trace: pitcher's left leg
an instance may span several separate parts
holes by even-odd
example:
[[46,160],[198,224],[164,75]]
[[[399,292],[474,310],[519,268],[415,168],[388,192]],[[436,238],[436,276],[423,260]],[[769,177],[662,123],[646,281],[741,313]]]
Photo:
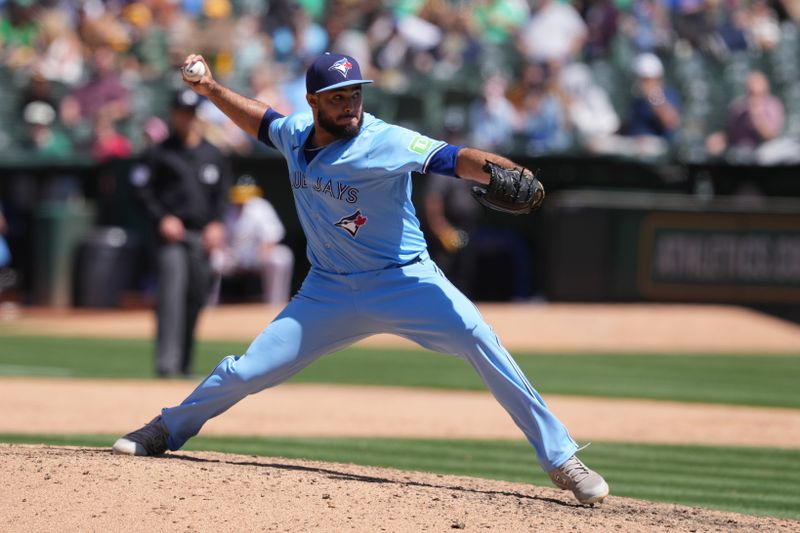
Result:
[[467,298],[444,277],[432,261],[426,261],[401,269],[408,282],[406,287],[395,279],[394,289],[387,296],[392,304],[381,305],[377,302],[375,311],[384,317],[391,332],[407,337],[430,349],[464,358],[472,365],[494,396],[507,411],[535,449],[540,464],[544,470],[549,471],[565,463],[579,448],[564,426],[548,408],[471,301]]
[[468,359],[498,400],[503,405],[534,447],[540,464],[555,485],[562,489],[571,491],[580,503],[593,504],[602,502],[609,494],[609,486],[601,475],[587,467],[575,454],[578,448],[564,426],[549,410],[540,396],[532,387],[513,359],[501,345],[491,328],[484,322],[476,308],[472,314],[465,304],[466,298],[459,295],[451,295],[457,315],[466,318],[468,324],[473,321],[474,326],[454,335],[448,349]]
[[471,332],[472,339],[463,339],[453,344],[462,343],[461,353],[471,364],[497,399],[502,404],[536,450],[538,459],[543,469],[548,471],[562,464],[574,454],[578,447],[560,420],[549,410],[544,401],[528,380],[506,349],[502,346],[491,328],[482,320]]

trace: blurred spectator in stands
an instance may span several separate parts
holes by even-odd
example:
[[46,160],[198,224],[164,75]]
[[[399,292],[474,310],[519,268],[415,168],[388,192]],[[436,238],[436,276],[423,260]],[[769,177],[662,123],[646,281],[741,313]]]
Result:
[[162,142],[169,136],[169,126],[159,117],[148,117],[142,126],[143,130],[143,136],[145,149],[149,148]]
[[706,0],[673,0],[670,2],[673,13],[673,25],[678,38],[686,40],[694,48],[698,50],[707,51],[714,32],[707,8]]
[[[404,63],[407,50],[407,46],[403,38],[398,34],[397,21],[400,16],[394,12],[387,6],[380,6],[369,13],[368,20],[364,21],[366,25],[364,34],[367,40],[367,44],[371,52],[373,73],[371,77],[379,79],[383,89],[391,92],[406,89],[408,82]],[[326,20],[326,29],[333,40],[339,41],[337,35],[342,33],[346,22],[341,16],[333,24],[330,18]]]
[[612,42],[617,33],[619,16],[619,12],[613,0],[588,0],[583,3],[581,14],[586,23],[587,29],[587,37],[584,51],[586,60],[590,61],[608,57],[610,53]]
[[565,64],[573,60],[580,54],[588,35],[587,27],[580,15],[571,4],[559,2],[552,0],[538,0],[529,20],[519,32],[518,44],[521,54],[531,62],[555,64]]
[[117,129],[113,119],[101,111],[96,116],[93,129],[94,137],[90,151],[92,157],[95,161],[100,163],[108,161],[110,159],[129,157],[132,153],[132,145],[128,138],[121,134]]
[[732,53],[743,52],[748,49],[747,26],[748,19],[747,11],[742,7],[738,7],[730,10],[723,10],[720,14],[721,19],[716,28],[716,35],[719,46],[719,56],[724,57]]
[[[216,51],[214,58],[217,74],[221,71],[231,86],[238,87],[241,94],[249,94],[248,88],[252,79],[251,73],[254,68],[268,68],[274,78],[280,77],[282,70],[273,64],[273,41],[259,32],[257,16],[248,15],[235,19],[222,16],[230,7],[225,4],[214,8],[215,17],[214,28],[217,38],[225,41],[225,45],[209,43]],[[250,154],[257,143],[215,106],[206,100],[202,100],[198,107],[196,114],[204,139],[225,153],[244,155]],[[235,35],[232,39],[227,38],[226,32]],[[296,13],[300,8],[295,7],[290,12]],[[203,9],[207,12],[208,6],[204,5]]]
[[597,145],[604,142],[607,137],[617,132],[620,127],[620,120],[605,89],[595,82],[591,69],[586,64],[577,62],[565,67],[560,76],[559,84],[562,88],[567,105],[567,114],[572,126],[577,144],[592,152],[596,151]]
[[[32,101],[26,105],[23,111],[23,120],[26,129],[21,148],[38,160],[54,158],[67,158],[74,155],[73,144],[60,127],[57,121],[57,114],[55,110],[49,103],[42,101]],[[58,172],[50,177],[38,191],[39,197],[56,201],[60,201],[82,197],[83,193],[81,180],[77,176]]]
[[45,101],[31,101],[23,108],[23,119],[27,129],[26,136],[22,147],[38,155],[49,157],[66,157],[73,154],[73,146],[69,139],[56,124],[57,114],[52,105]]
[[[451,80],[461,68],[467,58],[477,59],[477,51],[480,45],[479,39],[469,18],[468,12],[454,10],[449,3],[438,0],[427,0],[418,14],[419,19],[437,29],[436,33],[428,31],[431,35],[436,37],[418,49],[413,61],[415,71],[429,77],[446,81]],[[412,26],[406,29],[410,35],[419,36],[421,32]],[[413,38],[409,38],[409,42],[413,42]]]
[[624,35],[636,53],[666,51],[672,43],[673,35],[669,10],[664,2],[660,0],[633,0],[632,4],[627,12],[621,13],[619,22],[620,34]]
[[527,2],[519,0],[477,0],[472,2],[471,15],[476,32],[480,40],[485,44],[500,46],[505,46],[517,33],[530,17],[530,9]]
[[800,3],[795,0],[779,0],[776,6],[780,9],[775,10],[783,14],[785,18],[791,20],[796,24],[800,23]]
[[251,80],[253,70],[270,64],[274,69],[276,65],[272,65],[275,53],[273,42],[269,35],[261,31],[258,17],[254,15],[246,15],[238,19],[234,33],[234,58],[237,74],[244,77],[244,84]]
[[439,78],[448,80],[457,75],[464,72],[463,67],[471,65],[477,65],[484,58],[491,60],[487,52],[487,45],[480,43],[480,37],[470,17],[470,13],[458,10],[454,13],[451,22],[445,29],[445,33],[441,43],[436,52],[437,65],[433,73]]
[[[11,254],[5,238],[5,236],[8,232],[8,226],[2,210],[2,206],[0,206],[0,269],[9,266],[11,263]],[[4,288],[0,285],[0,291]]]
[[121,4],[116,2],[89,2],[79,2],[77,30],[82,40],[87,47],[92,50],[102,46],[108,46],[115,52],[120,53],[128,51],[131,46],[133,37],[129,30],[129,25],[121,13]]
[[30,65],[35,55],[35,49],[39,35],[39,27],[36,20],[37,8],[33,0],[8,0],[4,8],[3,16],[0,16],[0,64],[4,64],[15,70]]
[[426,78],[437,74],[436,69],[438,50],[444,41],[444,27],[438,23],[444,18],[442,13],[446,6],[439,3],[423,2],[418,9],[392,18],[388,34],[384,36],[376,57],[377,65],[383,72],[384,87],[391,91],[400,92],[406,90],[409,84],[422,76]]
[[551,152],[562,151],[568,149],[571,143],[571,134],[566,110],[558,92],[557,79],[551,75],[549,65],[542,63],[534,63],[526,66],[524,73],[524,85],[525,91],[520,95],[516,95],[518,109],[521,113],[519,127],[518,140],[522,142],[522,149],[529,154],[534,155]]
[[9,232],[7,221],[3,214],[2,205],[0,205],[0,295],[6,290],[14,286],[17,280],[17,274],[11,267],[12,257],[11,252],[5,237]]
[[230,0],[204,0],[202,3],[202,13],[206,19],[230,19],[234,8]]
[[261,64],[255,66],[250,73],[250,93],[252,98],[264,102],[269,102],[271,107],[280,113],[288,116],[292,111],[290,104],[285,97],[280,87],[280,80],[284,78],[286,68],[279,64]]
[[230,164],[218,149],[203,139],[195,114],[200,98],[192,90],[184,89],[175,94],[170,111],[170,136],[162,143],[151,148],[144,156],[144,163],[132,169],[130,179],[146,213],[156,228],[158,241],[155,256],[158,277],[156,355],[156,372],[164,378],[191,374],[195,327],[201,310],[207,299],[212,280],[209,259],[212,252],[222,246],[224,241],[223,217],[227,204],[227,194],[231,181]]
[[779,43],[781,35],[781,31],[776,13],[766,0],[752,0],[750,7],[748,21],[746,26],[749,38],[755,47],[760,50],[771,50]]
[[[374,50],[374,61],[376,69],[381,73],[379,78],[383,89],[393,93],[406,91],[413,75],[408,64],[409,44],[399,30],[396,17],[388,13],[374,22],[368,33],[371,45]],[[325,28],[332,29],[332,20],[328,19]]]
[[54,93],[53,89],[53,85],[48,78],[43,75],[41,65],[34,66],[27,84],[22,90],[20,94],[19,105],[19,111],[21,115],[29,103],[37,101],[46,103],[54,109],[58,107],[58,99]]
[[533,63],[526,63],[522,69],[522,71],[516,78],[512,79],[510,86],[506,92],[507,97],[520,115],[523,111],[525,95],[536,86],[542,83],[543,70],[540,65]]
[[230,204],[224,216],[226,234],[225,245],[212,253],[211,262],[215,278],[209,298],[209,305],[216,305],[219,300],[222,278],[251,272],[259,274],[263,302],[269,305],[282,305],[289,301],[294,261],[294,255],[290,248],[279,242],[285,237],[285,229],[271,203],[262,197],[262,191],[251,176],[245,175],[239,178],[229,193]]
[[152,7],[141,1],[137,1],[129,4],[122,9],[122,18],[127,22],[132,42],[130,52],[136,59],[139,65],[139,72],[142,78],[148,80],[157,79],[166,73],[171,66],[167,52],[168,35],[166,30],[157,22]]
[[293,0],[274,0],[265,4],[266,11],[262,15],[262,26],[264,31],[269,34],[274,33],[277,28],[282,26],[287,27],[291,25],[294,7],[298,3]]
[[300,69],[287,72],[285,77],[281,83],[280,88],[283,100],[288,104],[288,114],[304,111],[310,111],[310,108],[305,97],[306,93],[305,78],[305,72],[307,68],[312,63],[313,58],[307,58]]
[[624,135],[634,138],[638,146],[638,150],[641,155],[661,155],[666,151],[674,139],[681,124],[680,100],[677,92],[670,87],[665,86],[663,64],[656,54],[646,53],[636,57],[633,66],[636,82],[627,122],[623,130]]
[[43,12],[39,22],[41,29],[41,51],[36,70],[39,75],[52,82],[58,82],[70,86],[76,86],[80,81],[84,73],[84,66],[83,45],[78,35],[70,25],[70,21],[65,11],[52,9]]
[[[392,15],[392,8],[398,5],[380,0],[349,0],[341,3],[355,12],[351,20],[350,28],[351,27],[363,33],[368,33],[374,24],[388,15]],[[323,20],[325,16],[314,19],[317,20]],[[367,40],[370,41],[371,37],[367,35]],[[315,0],[321,2],[324,0]],[[313,11],[306,8],[311,12]]]
[[226,154],[234,154],[245,155],[251,153],[256,144],[250,136],[237,126],[221,111],[207,100],[203,100],[199,105],[197,111],[198,123],[201,129],[203,138]]
[[113,50],[108,45],[100,45],[91,51],[92,63],[92,72],[89,80],[64,98],[61,103],[60,115],[63,123],[74,131],[78,128],[85,130],[75,134],[81,140],[91,142],[91,124],[101,112],[106,118],[114,123],[128,117],[130,112],[130,100],[129,93],[120,80],[120,75],[116,65],[116,57]]
[[761,71],[753,71],[748,74],[745,84],[746,94],[737,98],[729,105],[723,131],[713,133],[706,139],[706,149],[709,154],[717,156],[722,154],[729,149],[733,158],[739,160],[752,158],[756,150],[767,142],[775,139],[782,133],[785,120],[784,106],[780,100],[771,93],[769,80]]
[[184,10],[185,3],[166,1],[161,1],[152,5],[155,23],[164,28],[165,32],[169,65],[180,65],[187,49],[199,49],[201,40],[199,36],[204,35],[200,27],[200,19]]
[[509,146],[514,134],[521,126],[520,116],[506,96],[508,82],[502,74],[494,73],[485,80],[482,87],[482,95],[469,106],[469,122],[472,126],[470,138],[470,143],[478,148],[489,151],[503,151]]
[[364,2],[357,0],[336,0],[327,4],[326,14],[324,18],[324,28],[328,37],[328,51],[345,54],[355,58],[361,66],[362,74],[372,79],[373,61],[373,51],[370,46],[369,40],[365,32],[366,28],[361,26],[361,20],[366,12],[371,9],[376,9],[375,2]]
[[[280,113],[287,116],[294,111],[281,86],[281,80],[285,79],[286,73],[286,66],[276,62],[258,64],[250,71],[249,86],[249,96],[263,102],[269,102],[271,107]],[[248,136],[248,140],[252,151],[265,153],[270,150],[262,143]]]
[[290,3],[288,20],[276,27],[272,33],[272,39],[275,57],[280,62],[295,62],[309,56],[315,57],[327,50],[328,36],[324,28],[315,22],[304,8],[299,3]]

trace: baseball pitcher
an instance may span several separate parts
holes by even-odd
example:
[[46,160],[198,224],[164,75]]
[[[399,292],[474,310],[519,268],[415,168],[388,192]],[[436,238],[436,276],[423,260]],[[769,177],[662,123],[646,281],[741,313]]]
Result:
[[473,191],[476,200],[489,207],[513,214],[529,213],[543,201],[544,189],[534,174],[503,157],[468,147],[452,145],[383,121],[363,111],[362,91],[371,80],[362,79],[359,64],[351,57],[327,52],[316,59],[306,73],[307,100],[312,112],[282,116],[266,104],[237,94],[216,81],[202,56],[191,54],[185,59],[184,69],[201,62],[203,75],[194,82],[184,73],[185,83],[212,102],[246,132],[279,151],[288,162],[289,178],[299,219],[308,241],[307,255],[312,267],[297,294],[241,356],[226,356],[181,404],[164,410],[147,425],[117,440],[112,449],[117,453],[133,455],[156,455],[181,448],[209,419],[221,414],[246,396],[281,383],[322,356],[377,333],[391,333],[413,340],[424,348],[460,357],[470,364],[531,443],[541,466],[560,489],[571,490],[584,505],[601,502],[610,492],[606,481],[576,458],[578,446],[531,385],[474,305],[444,277],[429,255],[411,199],[411,172],[443,174],[476,182]]

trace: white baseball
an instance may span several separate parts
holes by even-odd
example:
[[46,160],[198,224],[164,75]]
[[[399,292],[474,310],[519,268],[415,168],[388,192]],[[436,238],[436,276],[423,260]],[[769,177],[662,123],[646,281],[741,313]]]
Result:
[[199,81],[202,78],[206,71],[205,66],[201,61],[197,61],[184,68],[184,76],[188,81],[195,82]]

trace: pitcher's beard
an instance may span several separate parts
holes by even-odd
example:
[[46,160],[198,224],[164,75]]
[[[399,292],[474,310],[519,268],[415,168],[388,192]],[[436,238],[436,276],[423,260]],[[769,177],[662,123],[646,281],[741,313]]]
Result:
[[324,129],[337,138],[346,140],[354,138],[360,131],[363,121],[363,111],[359,116],[358,121],[356,125],[351,124],[343,125],[338,124],[329,116],[319,111],[317,119],[320,127]]

